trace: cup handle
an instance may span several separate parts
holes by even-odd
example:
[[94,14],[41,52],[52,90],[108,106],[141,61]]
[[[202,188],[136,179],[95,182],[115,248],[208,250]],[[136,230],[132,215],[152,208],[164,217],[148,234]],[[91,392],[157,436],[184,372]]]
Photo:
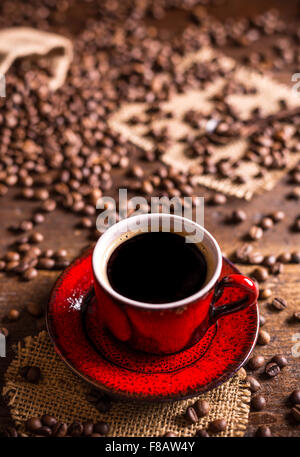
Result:
[[[215,290],[211,304],[210,313],[210,318],[212,323],[216,322],[219,318],[242,310],[256,303],[258,298],[259,291],[256,283],[251,279],[245,276],[238,274],[234,274],[223,277],[216,285]],[[237,288],[242,290],[246,293],[243,297],[235,301],[227,303],[221,306],[215,306],[215,305],[224,293],[225,288]]]

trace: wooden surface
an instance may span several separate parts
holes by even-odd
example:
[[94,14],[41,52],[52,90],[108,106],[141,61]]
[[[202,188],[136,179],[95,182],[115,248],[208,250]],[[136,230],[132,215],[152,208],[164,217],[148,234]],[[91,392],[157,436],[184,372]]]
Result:
[[[270,425],[274,436],[300,436],[300,425],[296,426],[291,424],[288,416],[289,410],[287,399],[290,392],[297,387],[300,388],[300,358],[292,356],[292,348],[295,344],[294,340],[296,333],[300,334],[300,324],[290,323],[292,312],[300,309],[300,265],[286,265],[283,274],[266,282],[273,289],[273,296],[283,296],[288,302],[288,308],[280,313],[272,312],[265,302],[260,302],[260,311],[266,318],[265,329],[270,332],[272,339],[268,346],[255,348],[255,352],[263,355],[268,359],[276,353],[286,354],[289,364],[277,378],[270,380],[260,379],[263,385],[262,390],[267,400],[267,409],[262,412],[251,412],[247,435],[251,435],[260,423]],[[205,207],[205,226],[218,240],[223,251],[228,255],[243,242],[243,237],[251,225],[259,220],[261,216],[282,208],[286,214],[286,219],[271,229],[263,239],[254,243],[255,248],[266,254],[278,254],[285,251],[300,250],[300,235],[290,231],[290,226],[296,215],[300,214],[299,202],[289,201],[285,197],[289,189],[285,179],[272,191],[256,197],[250,202],[245,203],[234,199],[229,199],[228,203],[221,207]],[[0,318],[11,334],[8,340],[8,353],[6,358],[0,360],[1,379],[12,356],[11,346],[27,335],[32,335],[38,332],[36,319],[30,316],[24,309],[27,303],[33,301],[46,305],[49,293],[59,272],[40,272],[37,279],[27,283],[0,273]],[[46,238],[41,247],[58,249],[64,247],[68,249],[70,258],[75,258],[88,243],[85,230],[77,230],[76,217],[58,210],[48,216],[46,222],[40,227]],[[8,195],[0,199],[0,256],[5,248],[13,239],[7,229],[12,224],[29,216],[33,204],[18,200],[16,190],[11,190]],[[281,2],[277,1],[244,2],[234,1],[211,11],[219,17],[247,14],[264,10],[266,6],[280,6]],[[224,219],[233,209],[242,207],[247,212],[247,220],[239,226],[224,224]],[[170,17],[164,20],[160,27],[180,29],[184,24],[185,12]],[[0,399],[0,423],[2,428],[11,423],[8,409],[3,399]],[[9,323],[2,320],[10,308],[17,308],[21,310],[21,317],[17,322]],[[283,13],[292,17],[296,11],[296,2],[290,2],[289,9]],[[291,75],[288,71],[276,76],[290,84]],[[254,268],[241,266],[242,272],[248,274]],[[229,54],[234,55],[240,51],[227,50]],[[205,190],[200,190],[199,195],[209,195]],[[118,184],[118,176],[115,177],[116,188]]]

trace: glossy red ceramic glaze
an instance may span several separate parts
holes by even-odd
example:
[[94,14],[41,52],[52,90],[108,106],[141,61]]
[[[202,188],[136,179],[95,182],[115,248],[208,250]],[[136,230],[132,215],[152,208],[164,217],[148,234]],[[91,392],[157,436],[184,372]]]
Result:
[[[244,364],[254,347],[258,326],[258,314],[257,305],[241,309],[246,305],[244,284],[243,279],[239,287],[230,287],[233,280],[235,286],[238,272],[234,266],[224,259],[220,279],[233,274],[232,279],[223,281],[215,297],[215,313],[210,314],[211,320],[220,317],[217,324],[212,324],[201,340],[188,348],[169,355],[161,355],[147,354],[130,348],[127,343],[116,339],[104,325],[93,291],[93,279],[91,261],[91,250],[82,257],[74,262],[61,276],[54,287],[47,310],[47,318],[48,328],[57,352],[74,371],[93,385],[120,397],[148,400],[164,400],[188,397],[215,387],[228,379]],[[224,304],[228,313],[228,302],[240,307],[240,311],[226,316]],[[119,332],[124,336],[129,328],[125,325]],[[226,289],[222,295],[222,288]]]

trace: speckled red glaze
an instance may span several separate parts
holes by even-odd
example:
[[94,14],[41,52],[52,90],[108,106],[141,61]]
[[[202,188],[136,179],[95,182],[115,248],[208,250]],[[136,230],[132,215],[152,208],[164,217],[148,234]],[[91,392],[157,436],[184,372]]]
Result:
[[[213,325],[199,342],[190,348],[171,355],[150,355],[131,349],[125,344],[117,340],[106,331],[98,318],[93,297],[93,280],[91,260],[92,251],[89,251],[71,265],[59,278],[52,292],[47,311],[47,323],[49,332],[57,352],[73,371],[97,387],[119,397],[151,401],[156,400],[167,400],[185,398],[211,389],[226,381],[245,363],[255,344],[258,328],[258,309],[256,304],[234,314],[220,318],[217,325]],[[242,290],[230,288],[216,305],[218,307],[241,298],[245,294]],[[237,274],[238,270],[228,261],[223,258],[223,265],[220,279],[231,274]]]

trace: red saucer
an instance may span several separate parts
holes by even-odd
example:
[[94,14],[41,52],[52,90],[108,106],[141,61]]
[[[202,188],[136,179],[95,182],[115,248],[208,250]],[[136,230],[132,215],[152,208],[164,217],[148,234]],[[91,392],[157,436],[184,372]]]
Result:
[[[81,257],[72,263],[68,269],[64,271],[54,286],[47,309],[47,326],[57,353],[74,372],[95,386],[111,394],[119,397],[151,401],[160,400],[180,399],[196,395],[214,388],[227,380],[245,363],[255,344],[258,328],[258,309],[257,305],[219,320],[218,325],[209,329],[204,338],[191,348],[172,355],[160,356],[150,355],[130,349],[124,344],[118,341],[97,321],[94,304],[93,281],[91,259],[92,251],[90,250]],[[230,274],[240,272],[224,257],[221,277]],[[224,304],[221,298],[217,306]]]

